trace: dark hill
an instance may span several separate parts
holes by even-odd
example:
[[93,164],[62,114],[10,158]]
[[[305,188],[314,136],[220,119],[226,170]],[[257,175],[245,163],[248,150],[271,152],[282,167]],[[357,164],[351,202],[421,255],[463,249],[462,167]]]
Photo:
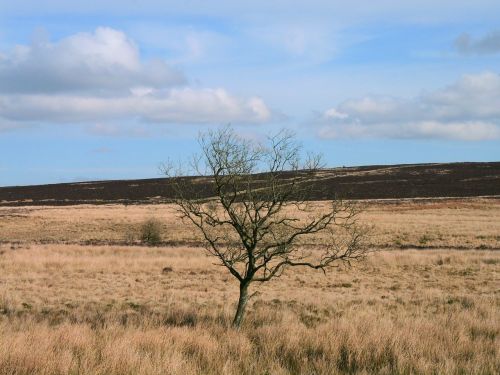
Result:
[[[320,200],[331,199],[337,196],[354,199],[382,199],[492,196],[500,196],[500,162],[481,163],[416,164],[412,165],[370,166],[328,169],[321,170],[311,182],[316,185],[318,193],[311,197],[312,200]],[[0,205],[61,205],[117,203],[141,203],[162,202],[172,196],[172,191],[166,178],[154,179],[104,181],[13,187],[0,187]],[[208,196],[210,191],[205,178],[189,177],[197,181],[202,195]]]

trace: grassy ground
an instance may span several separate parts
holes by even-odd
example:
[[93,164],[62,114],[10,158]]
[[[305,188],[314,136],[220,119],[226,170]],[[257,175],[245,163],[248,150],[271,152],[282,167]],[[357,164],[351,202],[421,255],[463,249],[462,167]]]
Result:
[[[84,241],[136,242],[138,227],[144,219],[153,216],[163,219],[165,241],[196,242],[196,237],[163,206],[130,206],[0,209],[0,235],[5,241],[0,247],[0,374],[303,374],[384,373],[495,374],[500,370],[500,252],[493,250],[500,247],[500,206],[497,201],[468,200],[421,204],[410,203],[370,205],[363,219],[376,225],[371,244],[385,249],[348,269],[336,269],[326,275],[309,270],[295,270],[261,287],[251,300],[247,317],[240,332],[229,328],[237,295],[236,281],[195,246],[166,246],[153,248],[121,245],[81,245]],[[405,246],[417,246],[423,249],[401,250]]]
[[[107,205],[99,206],[83,205],[64,207],[0,207],[0,241],[28,243],[38,242],[47,243],[108,244],[137,244],[141,223],[152,217],[160,219],[163,224],[163,239],[166,245],[193,244],[201,240],[190,226],[177,219],[174,208],[168,205],[145,205],[141,206]],[[364,222],[374,226],[373,234],[370,239],[371,245],[378,248],[441,248],[468,249],[500,249],[500,199],[445,199],[447,200],[425,201],[373,202],[365,204],[366,212],[361,216]]]

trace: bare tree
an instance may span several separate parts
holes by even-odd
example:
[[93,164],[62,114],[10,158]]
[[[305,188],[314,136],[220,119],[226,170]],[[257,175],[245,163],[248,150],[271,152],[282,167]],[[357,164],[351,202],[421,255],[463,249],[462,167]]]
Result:
[[[238,303],[233,322],[233,327],[240,327],[249,297],[249,286],[253,283],[263,283],[282,275],[285,270],[294,267],[307,267],[325,272],[329,268],[364,257],[368,251],[362,242],[365,232],[357,222],[359,211],[353,203],[335,199],[318,205],[311,202],[320,171],[320,157],[311,155],[303,156],[300,146],[290,132],[283,131],[268,139],[267,144],[240,138],[230,126],[200,135],[201,154],[194,158],[193,167],[198,175],[205,176],[205,181],[184,176],[165,167],[166,174],[172,177],[176,195],[175,202],[181,217],[192,223],[203,236],[207,251],[238,280],[240,293]],[[305,239],[312,236],[321,237],[315,246],[307,246]],[[211,190],[205,192],[202,187],[209,185]]]

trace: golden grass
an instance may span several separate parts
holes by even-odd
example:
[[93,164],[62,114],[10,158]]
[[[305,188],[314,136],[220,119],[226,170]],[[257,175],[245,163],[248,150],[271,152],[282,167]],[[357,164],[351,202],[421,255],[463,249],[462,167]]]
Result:
[[[201,239],[193,229],[178,219],[172,205],[107,205],[99,206],[83,205],[65,207],[0,207],[0,240],[27,243],[36,242],[49,243],[110,244],[138,244],[140,236],[140,228],[143,222],[150,218],[158,218],[163,224],[163,240],[168,244],[195,244]],[[500,249],[500,199],[446,199],[435,201],[403,201],[388,203],[383,201],[366,203],[366,210],[362,217],[362,221],[374,226],[373,236],[370,238],[371,246],[379,248],[448,248],[471,249]],[[325,204],[318,201],[317,206]]]
[[[351,269],[338,269],[326,275],[305,270],[291,272],[259,289],[259,294],[252,298],[247,319],[239,333],[229,328],[238,286],[198,248],[87,247],[75,245],[33,245],[29,248],[4,248],[0,261],[0,373],[21,374],[41,373],[162,374],[284,374],[307,373],[329,374],[353,372],[366,373],[496,373],[499,368],[499,289],[500,253],[489,251],[384,251]],[[168,266],[172,271],[161,272]]]
[[[370,204],[362,220],[375,224],[372,245],[385,249],[348,269],[335,269],[326,275],[306,269],[293,270],[261,287],[249,303],[248,314],[239,332],[229,328],[238,290],[234,279],[196,246],[150,247],[115,245],[123,241],[134,242],[134,238],[126,238],[127,231],[135,232],[146,218],[155,217],[163,219],[165,241],[189,243],[197,240],[190,229],[176,221],[168,206],[82,206],[59,208],[0,208],[0,266],[0,374],[317,374],[376,373],[495,374],[500,372],[500,252],[473,248],[500,248],[500,206],[498,201],[475,200],[426,203]],[[407,245],[440,248],[421,250],[399,250]],[[86,241],[111,242],[116,244],[82,246]],[[424,245],[418,239],[426,233],[429,238]]]

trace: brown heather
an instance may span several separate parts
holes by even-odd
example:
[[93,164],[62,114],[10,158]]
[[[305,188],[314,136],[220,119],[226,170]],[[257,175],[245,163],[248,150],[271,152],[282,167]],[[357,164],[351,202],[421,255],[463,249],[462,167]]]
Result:
[[[306,269],[298,269],[262,286],[251,300],[247,317],[239,331],[229,328],[239,287],[231,277],[198,247],[192,230],[177,221],[168,206],[104,206],[0,208],[0,292],[0,374],[362,374],[495,374],[500,372],[500,252],[500,201],[473,199],[369,204],[363,220],[374,225],[372,246],[383,250],[348,269],[335,269],[326,275]],[[139,242],[141,222],[150,217],[162,219],[164,247],[128,246]]]

